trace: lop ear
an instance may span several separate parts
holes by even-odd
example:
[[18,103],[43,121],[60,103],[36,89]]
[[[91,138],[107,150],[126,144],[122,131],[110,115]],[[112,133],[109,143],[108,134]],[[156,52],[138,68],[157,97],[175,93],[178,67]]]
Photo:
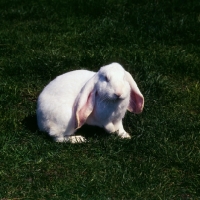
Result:
[[144,98],[139,89],[136,83],[129,72],[126,71],[125,73],[126,79],[128,82],[130,86],[131,90],[130,96],[130,100],[129,105],[127,109],[131,112],[138,114],[142,112],[144,105]]
[[81,90],[76,100],[75,105],[75,128],[77,129],[81,127],[85,122],[93,110],[95,103],[95,92],[96,94],[95,85],[95,76],[93,76],[84,86]]

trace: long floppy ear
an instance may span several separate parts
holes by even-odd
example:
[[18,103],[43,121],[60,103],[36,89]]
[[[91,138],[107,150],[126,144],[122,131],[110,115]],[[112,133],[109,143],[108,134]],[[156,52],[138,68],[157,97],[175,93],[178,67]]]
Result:
[[75,124],[75,128],[77,129],[81,127],[85,122],[93,110],[95,103],[95,92],[96,94],[95,85],[95,74],[84,86],[81,90],[76,100],[75,105],[75,120],[76,120]]
[[139,89],[136,83],[129,72],[126,71],[125,73],[126,79],[127,80],[129,84],[131,89],[130,100],[129,105],[127,109],[131,112],[138,114],[142,112],[144,105],[144,98]]

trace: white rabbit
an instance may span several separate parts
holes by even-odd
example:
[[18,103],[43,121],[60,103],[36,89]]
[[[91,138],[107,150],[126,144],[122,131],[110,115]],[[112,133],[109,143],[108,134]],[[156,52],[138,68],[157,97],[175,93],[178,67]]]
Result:
[[50,136],[54,137],[55,141],[60,142],[69,141],[73,143],[77,142],[81,142],[85,140],[85,138],[81,136],[73,136],[74,132],[84,124],[95,125],[104,128],[109,133],[117,132],[120,137],[125,138],[130,138],[130,135],[123,128],[122,120],[127,109],[131,112],[136,113],[142,112],[144,104],[144,98],[132,77],[127,71],[125,71],[121,65],[117,63],[113,63],[103,67],[96,73],[91,71],[83,70],[72,71],[59,76],[48,84],[41,93],[38,99],[37,106],[37,117],[38,125],[40,130],[48,132]]

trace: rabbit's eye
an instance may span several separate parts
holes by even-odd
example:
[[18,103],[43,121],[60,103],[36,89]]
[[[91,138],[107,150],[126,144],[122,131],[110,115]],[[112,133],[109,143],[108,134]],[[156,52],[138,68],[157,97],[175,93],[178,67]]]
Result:
[[108,82],[109,82],[109,79],[106,75],[105,77],[105,81]]

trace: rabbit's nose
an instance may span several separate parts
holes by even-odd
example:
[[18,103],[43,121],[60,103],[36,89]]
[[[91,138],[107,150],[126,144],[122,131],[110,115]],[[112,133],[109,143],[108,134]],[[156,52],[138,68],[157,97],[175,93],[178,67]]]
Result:
[[120,92],[115,92],[116,99],[117,98],[121,98],[119,97],[123,94]]

